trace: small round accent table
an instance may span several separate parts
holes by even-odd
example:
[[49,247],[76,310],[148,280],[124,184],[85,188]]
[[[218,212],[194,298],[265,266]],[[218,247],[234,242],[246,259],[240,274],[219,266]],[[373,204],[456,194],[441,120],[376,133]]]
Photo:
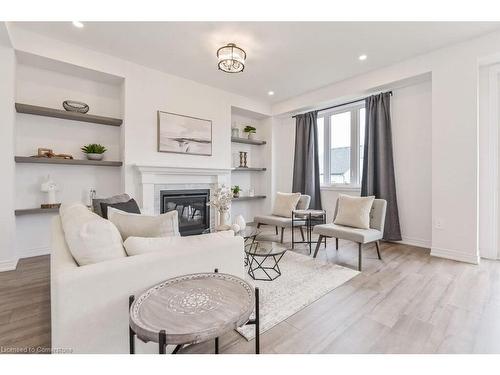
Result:
[[[167,345],[177,345],[172,353],[177,353],[184,345],[198,343],[215,339],[215,354],[219,351],[218,338],[225,333],[247,324],[254,324],[256,328],[256,354],[259,354],[259,295],[258,288],[254,288],[244,280],[232,275],[221,273],[213,273],[203,273],[186,275],[170,279],[152,287],[137,298],[129,296],[129,324],[130,354],[135,353],[135,336],[144,342],[157,342],[159,346],[159,354],[165,354]],[[255,306],[255,319],[250,318]]]
[[[292,229],[292,248],[294,248],[295,244],[300,243],[308,244],[310,255],[312,252],[312,245],[313,241],[312,236],[313,230],[315,225],[322,224],[326,223],[326,210],[302,209],[304,210],[292,210],[292,227],[294,227],[296,222],[305,221],[306,227],[307,239],[303,239],[303,241],[296,241],[294,237],[294,232]],[[325,249],[326,247],[326,236],[325,238]]]
[[279,263],[288,248],[278,243],[270,241],[256,241],[249,244],[245,245],[245,252],[248,258],[248,273],[254,280],[265,281],[271,281],[281,276],[281,271],[279,267]]

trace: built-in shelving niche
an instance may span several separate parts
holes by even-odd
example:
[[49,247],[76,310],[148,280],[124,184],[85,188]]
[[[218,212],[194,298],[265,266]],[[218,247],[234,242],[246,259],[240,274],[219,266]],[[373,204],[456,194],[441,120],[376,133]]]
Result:
[[[232,128],[236,126],[239,130],[239,136],[231,136],[232,152],[232,167],[231,180],[232,186],[237,185],[242,189],[242,196],[233,200],[232,211],[232,217],[241,214],[249,222],[253,221],[254,216],[267,213],[270,209],[269,197],[271,193],[271,176],[268,169],[272,159],[271,148],[271,124],[269,116],[240,108],[232,107]],[[248,139],[243,132],[244,125],[251,125],[257,128],[255,139]],[[248,167],[239,167],[239,151],[247,152],[248,157],[247,162]],[[254,195],[249,197],[249,189],[253,189]]]
[[[109,196],[121,192],[122,154],[122,138],[123,78],[97,71],[23,52],[17,52],[16,97],[16,127],[15,150],[16,174],[16,216],[35,215],[58,211],[54,209],[44,209],[38,208],[45,198],[39,186],[47,175],[58,184],[57,202],[81,201],[86,203],[89,188],[95,188],[98,196]],[[105,145],[108,150],[103,161],[87,160],[79,148],[88,143],[99,143]],[[75,100],[87,103],[91,110],[86,114],[65,111],[62,106],[63,100]],[[38,148],[50,148],[57,154],[71,154],[75,159],[37,158],[29,157],[37,154]],[[23,220],[18,222],[18,226],[27,226],[20,229],[29,233],[30,222]],[[48,220],[43,222],[50,234]]]

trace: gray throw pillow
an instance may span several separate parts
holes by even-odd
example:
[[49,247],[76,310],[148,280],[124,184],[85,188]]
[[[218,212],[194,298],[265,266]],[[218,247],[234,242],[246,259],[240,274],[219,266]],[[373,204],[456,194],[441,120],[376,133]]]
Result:
[[140,210],[135,200],[133,199],[128,200],[130,201],[111,204],[112,203],[101,203],[102,218],[108,219],[108,214],[107,216],[108,208],[108,207],[112,207],[116,209],[124,212],[137,214],[141,214]]
[[121,194],[113,196],[109,198],[99,199],[93,199],[92,202],[93,212],[97,214],[102,217],[103,217],[101,206],[101,203],[106,203],[111,204],[127,202],[131,199],[129,195],[124,193],[125,194]]

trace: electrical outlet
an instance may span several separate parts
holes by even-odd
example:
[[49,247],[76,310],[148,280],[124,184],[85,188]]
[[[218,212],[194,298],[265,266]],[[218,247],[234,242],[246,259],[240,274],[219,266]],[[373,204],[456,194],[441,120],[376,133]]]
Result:
[[443,219],[439,218],[436,218],[434,222],[434,225],[435,229],[439,229],[440,230],[444,229],[444,223]]

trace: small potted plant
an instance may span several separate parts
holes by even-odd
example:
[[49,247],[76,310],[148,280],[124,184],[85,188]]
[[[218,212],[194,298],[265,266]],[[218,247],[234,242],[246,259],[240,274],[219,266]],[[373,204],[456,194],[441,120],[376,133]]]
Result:
[[237,185],[236,185],[232,187],[233,198],[239,198],[241,190],[241,188]]
[[104,155],[103,155],[107,150],[105,147],[99,144],[89,144],[84,146],[80,149],[86,154],[87,159],[92,160],[102,160]]
[[254,139],[256,132],[256,128],[252,126],[248,125],[244,127],[244,132],[248,134],[248,139]]

